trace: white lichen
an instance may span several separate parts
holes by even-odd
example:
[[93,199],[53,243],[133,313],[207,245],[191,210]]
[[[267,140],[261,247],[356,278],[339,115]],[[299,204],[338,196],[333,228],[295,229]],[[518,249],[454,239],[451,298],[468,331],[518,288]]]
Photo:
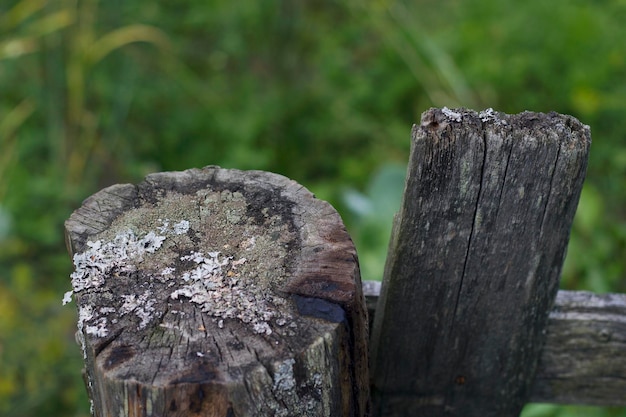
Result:
[[[86,359],[86,355],[83,331],[87,334],[99,337],[104,337],[108,335],[107,323],[107,319],[98,315],[98,313],[94,312],[92,306],[87,305],[79,307],[79,312],[78,327],[80,335],[78,337],[78,341],[83,351],[84,358]],[[99,310],[102,312],[103,308]],[[91,324],[87,323],[91,321]]]
[[65,292],[62,300],[62,304],[65,305],[71,302],[72,301],[72,297],[73,291],[68,291],[66,292]]
[[78,330],[76,334],[76,338],[79,345],[83,354],[83,358],[86,359],[87,357],[86,350],[86,346],[84,336],[84,332],[85,322],[93,318],[93,307],[89,305],[84,306],[79,306],[79,315],[77,324]]
[[107,317],[99,317],[95,322],[95,324],[91,325],[85,325],[84,329],[87,334],[93,335],[99,337],[104,337],[108,335],[107,322]]
[[142,246],[144,251],[149,253],[153,253],[160,248],[164,240],[165,240],[165,236],[156,235],[155,233],[151,231],[144,238],[139,241],[140,245],[141,245],[135,253],[141,255],[141,248]]
[[81,253],[76,253],[73,258],[74,271],[71,275],[72,290],[65,293],[62,301],[64,305],[71,301],[72,294],[91,289],[96,289],[102,286],[106,278],[115,272],[126,273],[135,270],[134,263],[141,260],[146,253],[153,253],[160,248],[166,237],[155,233],[151,231],[139,240],[131,230],[127,230],[117,235],[112,242],[104,243],[100,240],[87,242],[88,249]]
[[182,278],[185,282],[201,280],[204,277],[213,276],[222,274],[222,266],[226,266],[230,262],[230,258],[226,258],[218,259],[220,252],[209,252],[206,258],[202,252],[192,252],[191,254],[180,258],[181,261],[191,260],[198,265],[198,266],[190,271],[183,274]]
[[175,268],[171,267],[167,267],[160,271],[159,275],[166,280],[168,278],[172,276],[175,271]]
[[121,307],[120,311],[120,315],[124,315],[130,313],[134,313],[141,321],[138,327],[138,330],[145,328],[152,319],[155,310],[154,305],[157,299],[151,298],[153,294],[150,290],[147,290],[139,296],[135,294],[122,295],[124,302]]
[[175,300],[184,297],[201,307],[202,311],[220,319],[218,322],[220,329],[223,325],[223,319],[234,318],[251,325],[252,330],[256,333],[270,335],[272,331],[269,321],[278,317],[285,321],[287,320],[278,314],[277,310],[271,303],[272,297],[268,294],[259,298],[259,291],[250,291],[255,283],[242,281],[239,273],[235,272],[238,266],[243,265],[246,261],[246,257],[233,261],[232,257],[220,256],[220,252],[210,252],[206,255],[201,252],[192,252],[192,254],[179,258],[183,261],[192,260],[197,266],[193,269],[182,274],[182,279],[186,284],[171,293],[170,297]]
[[462,118],[462,114],[458,112],[455,112],[446,107],[443,107],[442,111],[447,117],[453,121],[457,122],[461,122]]
[[[179,300],[185,298],[199,306],[202,311],[217,319],[219,328],[223,328],[225,319],[236,319],[248,324],[254,333],[270,335],[273,331],[270,324],[273,320],[282,327],[290,317],[278,312],[277,305],[285,301],[272,295],[269,290],[256,284],[255,277],[240,276],[248,259],[242,257],[236,260],[231,256],[222,255],[220,251],[199,252],[191,251],[187,255],[179,256],[180,264],[156,264],[158,268],[148,276],[145,283],[150,288],[156,283],[164,284],[175,289],[169,295],[170,299]],[[144,268],[138,266],[149,264],[145,260],[155,255],[167,239],[188,233],[191,226],[188,220],[180,220],[170,227],[170,219],[158,219],[161,225],[139,237],[130,229],[123,230],[109,241],[99,240],[87,242],[87,250],[74,255],[75,271],[71,274],[72,290],[65,293],[63,299],[64,305],[70,302],[73,294],[88,292],[98,293],[103,288],[106,280],[121,276],[129,277],[132,273]],[[122,294],[112,301],[112,306],[101,307],[97,312],[89,305],[80,306],[79,331],[93,336],[104,337],[108,335],[107,323],[116,321],[106,319],[107,314],[117,313],[118,318],[132,313],[139,319],[138,330],[144,329],[153,320],[157,302],[152,289],[146,289],[140,294]],[[256,235],[242,240],[237,246],[242,250],[250,250],[256,246]],[[168,263],[175,262],[175,258],[166,258]],[[230,245],[222,245],[227,250]]]
[[278,365],[273,377],[273,387],[274,391],[285,392],[291,390],[296,386],[296,382],[294,377],[293,366],[295,363],[295,359],[287,359]]
[[482,122],[494,121],[497,117],[497,113],[492,109],[494,108],[487,108],[489,109],[482,110],[479,114],[479,116]]
[[508,123],[502,118],[500,118],[497,112],[492,109],[494,108],[489,108],[484,110],[483,110],[479,113],[479,117],[483,123],[490,122],[491,122],[497,125],[505,125]]
[[174,234],[179,235],[187,233],[190,227],[190,225],[189,221],[185,220],[181,220],[180,222],[174,225]]
[[[144,255],[155,253],[162,245],[166,237],[151,231],[140,239],[130,229],[116,235],[113,241],[105,243],[101,240],[87,242],[88,249],[84,252],[75,254],[73,258],[75,270],[71,275],[72,290],[65,293],[63,299],[63,305],[71,302],[72,294],[90,290],[98,290],[104,283],[106,279],[116,274],[132,272],[136,269],[135,264],[143,259]],[[114,307],[103,307],[95,313],[90,305],[80,306],[78,325],[80,331],[98,337],[104,337],[108,335],[107,322],[105,315],[116,312]],[[156,300],[148,300],[146,295],[141,295],[134,306],[131,299],[125,300],[120,313],[123,315],[133,311],[141,320],[138,328],[144,328],[150,321]]]

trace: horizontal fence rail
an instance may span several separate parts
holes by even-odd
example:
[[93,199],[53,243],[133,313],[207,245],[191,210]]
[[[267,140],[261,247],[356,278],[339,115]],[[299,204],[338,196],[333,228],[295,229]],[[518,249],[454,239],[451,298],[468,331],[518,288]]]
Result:
[[[560,290],[557,295],[554,306],[550,312],[546,330],[547,336],[546,343],[541,354],[531,391],[530,402],[607,406],[626,406],[626,294],[596,294],[584,291],[570,291]],[[381,287],[381,283],[377,281],[363,281],[363,289],[371,322],[374,318]]]

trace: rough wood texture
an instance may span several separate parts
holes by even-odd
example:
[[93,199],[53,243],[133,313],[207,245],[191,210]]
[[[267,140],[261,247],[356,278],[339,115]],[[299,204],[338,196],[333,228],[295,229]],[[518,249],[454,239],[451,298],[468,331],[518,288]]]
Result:
[[255,171],[240,171],[209,168],[149,175],[142,184],[110,186],[86,200],[66,223],[67,243],[76,267],[71,279],[79,313],[79,339],[86,359],[86,380],[95,416],[365,416],[368,410],[367,337],[366,313],[355,250],[338,214],[328,203],[318,200],[300,185],[279,175]]
[[[554,305],[550,313],[546,329],[546,341],[539,360],[529,402],[536,402],[604,406],[626,406],[626,325],[626,294],[596,294],[580,291],[562,291],[558,292]],[[373,320],[380,291],[380,282],[363,281],[363,290],[368,309],[369,319]]]
[[363,281],[362,284],[364,297],[365,297],[367,312],[368,310],[368,316],[369,328],[372,328],[373,320],[375,316],[375,312],[377,305],[380,293],[381,286],[381,282],[377,281]]
[[394,224],[382,289],[372,334],[372,387],[374,415],[516,417],[528,399],[538,357],[545,339],[544,332],[549,310],[555,297],[569,232],[584,177],[590,137],[589,129],[574,118],[553,113],[541,114],[527,112],[517,115],[506,115],[489,110],[479,113],[462,109],[452,110],[430,109],[422,115],[421,125],[413,128],[411,154],[402,206]]
[[547,331],[547,340],[539,361],[537,374],[531,391],[531,401],[542,402],[612,406],[626,406],[626,294],[595,294],[587,292],[559,291],[554,307],[550,314]]

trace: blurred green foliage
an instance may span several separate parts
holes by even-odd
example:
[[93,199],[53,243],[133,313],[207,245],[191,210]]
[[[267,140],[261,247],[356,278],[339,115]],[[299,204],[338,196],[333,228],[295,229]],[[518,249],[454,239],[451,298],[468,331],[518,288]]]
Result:
[[[562,281],[565,288],[626,292],[626,26],[626,3],[622,0],[587,1],[367,0],[300,2],[273,0],[260,2],[145,0],[2,0],[0,8],[0,416],[87,416],[89,411],[80,373],[82,359],[74,341],[75,311],[61,307],[61,296],[68,287],[71,265],[63,245],[63,222],[85,197],[112,183],[140,181],[146,173],[216,164],[228,167],[271,170],[295,179],[338,207],[356,242],[365,279],[380,279],[393,212],[397,209],[408,154],[410,127],[429,106],[492,108],[512,113],[528,110],[568,112],[591,126],[594,141],[586,184],[575,221]],[[524,417],[626,416],[625,410],[533,405],[526,407]]]

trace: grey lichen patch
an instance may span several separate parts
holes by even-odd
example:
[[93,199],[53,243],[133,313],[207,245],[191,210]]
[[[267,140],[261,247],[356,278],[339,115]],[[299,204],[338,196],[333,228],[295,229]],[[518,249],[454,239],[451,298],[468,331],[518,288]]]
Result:
[[294,415],[305,416],[328,416],[334,407],[332,403],[335,399],[330,395],[332,389],[323,390],[323,387],[332,387],[340,382],[332,377],[338,374],[338,365],[337,358],[329,354],[337,349],[336,341],[329,333],[316,339],[303,354],[302,362],[306,363],[306,367],[302,369],[302,364],[290,359],[274,362],[269,369],[272,375],[272,398],[265,399],[275,415],[285,417]]
[[293,389],[296,385],[293,368],[295,361],[294,359],[287,359],[279,364],[274,375],[273,382],[273,389],[276,391],[284,391]]
[[507,125],[508,123],[504,117],[503,117],[496,111],[492,108],[488,108],[479,112],[479,116],[480,120],[484,123],[492,123],[496,125]]
[[451,121],[460,122],[462,121],[462,113],[455,111],[452,110],[446,107],[443,107],[442,110],[443,114],[451,120]]
[[109,324],[124,316],[133,316],[138,330],[144,329],[176,302],[189,302],[199,306],[201,311],[213,317],[222,328],[225,319],[236,319],[246,324],[254,333],[270,335],[274,326],[284,326],[291,321],[292,304],[280,295],[281,285],[286,273],[286,261],[289,250],[296,238],[287,220],[278,213],[262,212],[261,216],[249,217],[249,204],[242,193],[227,191],[200,190],[194,196],[169,192],[159,198],[156,203],[127,211],[115,220],[108,229],[90,240],[85,251],[74,255],[75,270],[72,274],[72,290],[65,294],[63,304],[70,302],[72,294],[76,294],[79,301],[79,330],[95,337],[106,337],[109,333]]
[[[499,126],[508,124],[503,114],[496,111],[492,108],[488,108],[479,112],[478,116],[481,122],[486,123],[490,123]],[[444,107],[440,110],[446,117],[450,121],[459,123],[463,121],[463,117],[469,115],[476,115],[477,114],[473,111],[465,109],[449,109],[448,107]]]
[[72,293],[90,289],[97,289],[104,284],[106,277],[114,273],[134,272],[136,262],[143,260],[143,256],[148,253],[154,253],[161,245],[165,237],[150,231],[139,240],[131,230],[127,230],[115,236],[113,241],[104,243],[100,240],[86,242],[89,249],[84,252],[75,254],[73,259],[75,270],[71,275],[72,285],[72,290],[65,293],[63,304],[67,304],[71,299]]

